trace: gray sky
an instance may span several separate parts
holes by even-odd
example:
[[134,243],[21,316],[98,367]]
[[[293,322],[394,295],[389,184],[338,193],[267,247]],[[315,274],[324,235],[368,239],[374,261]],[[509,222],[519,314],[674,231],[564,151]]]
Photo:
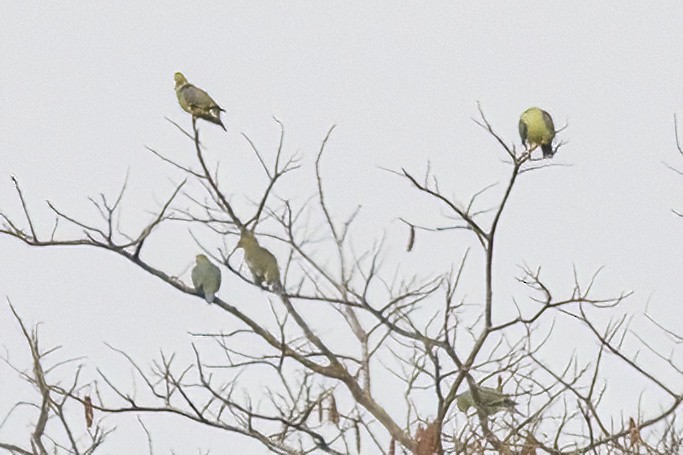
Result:
[[[86,199],[101,192],[113,196],[130,170],[122,227],[136,233],[183,176],[144,150],[147,144],[176,160],[193,163],[192,149],[164,116],[189,127],[189,117],[178,107],[173,88],[173,73],[179,70],[224,106],[228,135],[210,125],[200,126],[210,159],[221,161],[221,174],[238,207],[257,197],[266,180],[240,133],[246,133],[269,154],[277,146],[278,130],[271,117],[276,115],[286,126],[286,148],[303,154],[305,169],[287,178],[277,194],[301,201],[313,193],[312,161],[329,126],[337,124],[323,167],[330,204],[340,219],[360,203],[363,207],[353,241],[365,246],[387,233],[392,253],[407,269],[430,266],[429,273],[442,273],[472,242],[465,234],[420,235],[414,255],[404,255],[406,229],[395,220],[401,215],[432,226],[446,223],[437,206],[379,167],[423,172],[429,160],[444,192],[463,202],[475,191],[506,178],[503,152],[474,122],[478,101],[502,137],[518,143],[517,120],[522,110],[534,104],[551,112],[557,125],[569,124],[559,137],[567,142],[554,161],[569,165],[532,173],[522,179],[503,218],[496,268],[500,300],[525,296],[514,280],[520,264],[539,266],[559,290],[571,285],[573,264],[584,279],[604,265],[599,291],[613,296],[628,288],[636,293],[622,308],[638,316],[646,309],[673,327],[682,327],[683,220],[672,214],[671,208],[683,209],[683,180],[663,165],[664,161],[683,169],[683,160],[675,151],[673,113],[683,114],[683,5],[678,1],[635,4],[620,2],[477,2],[475,9],[458,2],[372,2],[165,2],[165,7],[129,2],[44,2],[30,9],[25,2],[4,2],[0,19],[0,126],[0,208],[18,218],[22,215],[8,175],[18,176],[33,214],[46,236],[53,220],[44,200],[80,218],[94,220],[97,215]],[[146,366],[162,348],[189,359],[189,332],[238,327],[234,321],[178,292],[113,255],[90,249],[31,249],[9,238],[0,237],[0,296],[8,296],[28,323],[42,322],[43,343],[64,345],[62,356],[87,356],[86,373],[93,377],[95,364],[125,384],[130,379],[129,367],[104,346],[103,341],[124,349]],[[258,447],[238,437],[181,425],[177,419],[149,421],[159,453],[190,453],[198,447]],[[145,256],[171,274],[184,272],[198,249],[184,228],[155,233]],[[144,434],[132,418],[109,420],[119,426],[103,453],[122,453],[145,444]],[[0,306],[1,342],[18,362],[29,359],[18,329],[7,307]],[[227,276],[220,294],[266,308],[265,296]],[[9,390],[25,390],[12,373],[0,373],[0,416],[10,407]],[[618,411],[636,409],[615,395],[608,398]],[[476,262],[469,294],[478,300]],[[177,435],[177,428],[191,428],[191,434]],[[499,187],[483,203],[495,201]]]

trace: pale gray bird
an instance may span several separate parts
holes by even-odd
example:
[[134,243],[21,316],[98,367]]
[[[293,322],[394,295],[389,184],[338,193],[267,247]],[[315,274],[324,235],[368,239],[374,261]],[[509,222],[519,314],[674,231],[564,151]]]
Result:
[[219,268],[210,262],[208,258],[202,254],[196,255],[196,264],[191,272],[191,276],[195,291],[205,299],[208,303],[212,303],[216,293],[219,289],[221,284],[221,272]]

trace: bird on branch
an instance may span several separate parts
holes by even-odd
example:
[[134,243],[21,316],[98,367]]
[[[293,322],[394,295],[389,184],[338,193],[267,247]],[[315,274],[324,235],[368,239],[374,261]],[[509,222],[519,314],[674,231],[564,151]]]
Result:
[[466,413],[470,407],[474,407],[482,411],[486,416],[490,416],[503,410],[507,410],[518,413],[515,407],[516,403],[508,395],[497,389],[478,385],[477,390],[479,397],[479,402],[476,402],[470,389],[456,397],[457,406],[459,410]]
[[262,287],[264,283],[269,286],[272,290],[279,291],[283,290],[280,281],[280,273],[277,260],[273,254],[265,248],[260,246],[253,233],[243,228],[240,238],[236,247],[244,249],[244,258],[253,276],[255,283]]
[[540,146],[542,150],[544,158],[552,158],[555,152],[552,145],[552,142],[555,136],[555,127],[551,116],[547,112],[536,107],[531,107],[522,113],[519,122],[519,132],[524,146],[528,148],[529,153],[533,152],[536,148]]
[[196,255],[196,264],[191,273],[191,277],[194,288],[198,295],[203,296],[207,303],[212,303],[221,284],[221,272],[219,268],[210,262],[208,258],[202,254]]
[[207,92],[189,83],[182,73],[176,72],[174,76],[175,84],[175,91],[180,105],[182,109],[189,113],[195,118],[200,118],[209,122],[219,125],[226,131],[227,130],[220,118],[220,113],[225,111],[209,96]]

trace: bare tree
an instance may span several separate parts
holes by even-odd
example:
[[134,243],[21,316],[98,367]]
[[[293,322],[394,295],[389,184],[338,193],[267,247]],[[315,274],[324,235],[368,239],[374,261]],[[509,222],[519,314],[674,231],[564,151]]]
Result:
[[[496,280],[497,234],[518,181],[533,172],[543,172],[550,165],[502,139],[480,109],[477,124],[497,143],[510,171],[493,209],[480,208],[481,194],[493,191],[492,184],[471,196],[465,205],[446,195],[430,168],[422,177],[406,169],[392,170],[398,181],[440,205],[445,213],[442,226],[404,216],[409,229],[408,249],[446,231],[467,231],[476,246],[464,251],[453,268],[432,276],[402,275],[386,266],[387,245],[381,240],[365,251],[357,251],[349,236],[358,211],[344,218],[336,216],[326,200],[324,158],[335,127],[325,134],[315,160],[315,197],[301,203],[280,194],[281,176],[300,170],[300,157],[285,153],[285,127],[278,119],[279,145],[272,154],[264,153],[247,135],[243,135],[268,181],[248,211],[234,206],[229,195],[235,191],[218,177],[218,163],[208,163],[195,120],[191,132],[172,122],[193,148],[195,164],[177,162],[150,147],[149,151],[184,176],[141,232],[123,232],[118,225],[126,183],[115,197],[90,198],[102,218],[96,223],[75,218],[48,201],[56,220],[52,227],[37,226],[17,179],[12,176],[23,212],[21,218],[0,211],[1,233],[36,247],[70,246],[99,248],[117,255],[185,294],[199,294],[181,279],[145,260],[141,252],[158,226],[178,224],[205,230],[216,243],[195,236],[196,243],[215,261],[248,285],[260,287],[272,315],[254,319],[232,301],[229,291],[212,302],[232,318],[238,328],[226,333],[193,333],[194,362],[180,366],[173,355],[161,354],[150,370],[118,348],[146,388],[132,392],[129,385],[114,383],[105,370],[98,370],[106,387],[86,396],[79,384],[78,367],[69,386],[49,381],[43,358],[35,331],[30,335],[17,315],[17,319],[31,349],[33,374],[14,366],[40,393],[34,430],[25,448],[0,443],[0,447],[18,453],[46,453],[46,421],[51,415],[59,420],[70,444],[58,443],[58,436],[48,437],[56,452],[89,454],[102,445],[109,431],[98,426],[88,430],[87,444],[76,439],[61,410],[67,405],[81,407],[87,412],[102,414],[173,414],[209,427],[251,438],[278,454],[435,453],[677,453],[682,441],[680,381],[672,384],[626,346],[625,339],[632,335],[629,314],[613,316],[630,291],[603,297],[594,290],[599,271],[583,281],[577,271],[570,289],[553,289],[538,267],[522,266],[517,279],[528,295],[524,302],[494,293]],[[647,381],[662,399],[660,411],[643,410],[635,416],[613,416],[602,401],[610,382],[603,365],[605,358],[617,359],[632,379]],[[279,257],[282,284],[268,287],[252,278],[235,252],[236,241],[245,229],[288,254]],[[561,362],[549,360],[547,346],[555,341],[552,328],[565,324],[574,325],[583,339],[596,341],[595,353],[587,362],[568,350]],[[675,377],[683,371],[675,353],[683,340],[680,331],[650,317],[649,321],[667,337],[671,346],[654,346],[640,340]],[[462,273],[471,265],[473,255],[481,255],[484,302],[474,306],[464,297]],[[242,396],[240,379],[254,372],[268,376],[272,386],[263,396]],[[376,395],[377,382],[388,376],[401,382],[400,403],[383,401]],[[320,314],[337,319],[338,330],[352,335],[339,344],[339,334],[319,331]],[[507,403],[515,401],[516,410],[487,402],[482,390],[492,389]],[[457,403],[464,393],[471,397],[474,411],[461,411]],[[187,190],[189,180],[201,183],[203,195]],[[249,339],[250,350],[234,349],[236,339]],[[74,225],[80,234],[68,236],[59,223]],[[175,203],[180,196],[190,201],[189,207]]]
[[[111,430],[106,430],[93,422],[93,412],[92,403],[87,387],[79,387],[81,367],[77,367],[73,373],[73,381],[64,386],[59,380],[53,382],[49,379],[57,368],[77,362],[80,359],[70,359],[47,364],[46,359],[60,348],[56,347],[45,350],[40,348],[38,327],[29,332],[10,302],[10,309],[17,320],[30,352],[31,368],[27,370],[22,370],[12,364],[7,356],[3,358],[6,364],[20,375],[22,379],[35,387],[39,397],[37,402],[26,402],[18,401],[12,408],[9,414],[2,423],[3,425],[13,412],[22,407],[34,408],[38,414],[33,429],[28,438],[29,442],[25,448],[12,444],[0,442],[0,448],[16,454],[32,454],[65,453],[86,454],[93,453],[103,444]],[[83,408],[85,416],[83,421],[87,430],[82,437],[77,436],[77,429],[83,425],[68,423],[67,402],[72,402],[71,396],[82,396]]]

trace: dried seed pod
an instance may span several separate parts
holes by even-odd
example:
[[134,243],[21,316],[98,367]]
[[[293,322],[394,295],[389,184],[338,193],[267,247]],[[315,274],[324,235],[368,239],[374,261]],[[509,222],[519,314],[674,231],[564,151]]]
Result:
[[91,428],[94,418],[94,411],[90,395],[86,395],[84,399],[84,407],[86,424],[87,428]]
[[635,446],[644,442],[640,434],[639,428],[634,419],[631,416],[629,419],[629,431],[630,443],[632,448]]
[[411,252],[414,246],[415,238],[415,227],[412,225],[410,225],[410,229],[409,238],[407,249],[408,252]]
[[532,434],[528,434],[525,439],[524,444],[520,452],[520,455],[536,455],[536,449],[541,446],[536,439]]
[[335,398],[333,394],[330,395],[329,411],[328,415],[329,421],[337,425],[339,424],[340,416],[337,407]]
[[439,452],[440,440],[440,434],[438,422],[433,422],[424,429],[421,425],[416,432],[416,455],[432,455]]

